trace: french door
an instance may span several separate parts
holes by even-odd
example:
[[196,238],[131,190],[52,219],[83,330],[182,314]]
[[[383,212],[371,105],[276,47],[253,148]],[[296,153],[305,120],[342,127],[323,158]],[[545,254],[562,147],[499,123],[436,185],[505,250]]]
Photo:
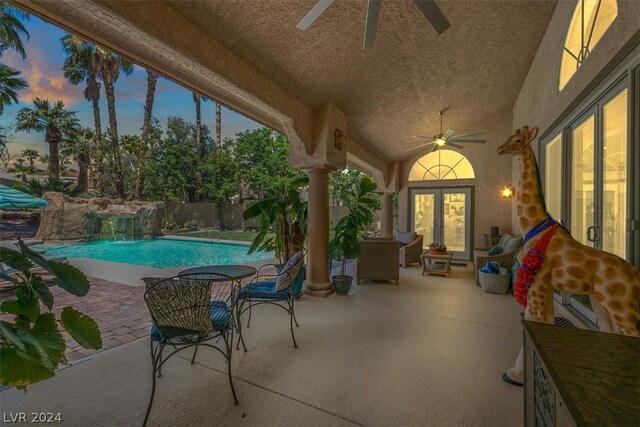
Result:
[[417,234],[423,234],[425,248],[432,242],[436,242],[446,245],[449,251],[453,252],[453,258],[471,260],[471,188],[440,188],[438,189],[418,189],[412,190],[412,200],[411,225]]

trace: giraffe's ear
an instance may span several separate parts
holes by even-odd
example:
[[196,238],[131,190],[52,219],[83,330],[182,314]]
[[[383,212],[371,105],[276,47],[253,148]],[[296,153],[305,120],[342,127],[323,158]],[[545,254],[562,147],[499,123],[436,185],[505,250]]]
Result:
[[531,129],[530,129],[527,134],[527,139],[530,141],[534,140],[537,135],[538,131],[538,129],[539,128],[535,127]]

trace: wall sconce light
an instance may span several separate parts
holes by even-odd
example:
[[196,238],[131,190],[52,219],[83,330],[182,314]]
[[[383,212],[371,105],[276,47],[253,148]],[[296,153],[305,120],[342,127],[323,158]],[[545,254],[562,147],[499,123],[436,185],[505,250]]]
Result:
[[509,199],[515,196],[515,188],[510,184],[506,186],[501,190],[501,197],[505,199]]

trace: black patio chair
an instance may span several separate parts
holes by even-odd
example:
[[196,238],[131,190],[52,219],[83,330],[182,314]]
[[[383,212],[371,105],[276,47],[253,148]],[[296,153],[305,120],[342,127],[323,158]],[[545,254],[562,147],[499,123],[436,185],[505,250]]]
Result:
[[[207,346],[217,350],[227,359],[228,376],[234,402],[237,406],[238,402],[231,375],[231,359],[235,324],[234,319],[239,285],[238,281],[221,274],[193,274],[159,280],[148,281],[144,297],[145,302],[150,312],[153,324],[151,331],[151,356],[153,368],[151,395],[144,421],[146,425],[153,403],[156,385],[156,377],[162,377],[162,367],[174,354],[191,347],[195,347],[191,361],[194,365],[197,352],[199,346]],[[174,350],[163,359],[163,352],[167,346]],[[222,341],[225,346],[217,346],[211,343],[211,340]]]
[[245,352],[247,351],[240,325],[241,321],[241,315],[249,310],[249,315],[246,328],[250,327],[252,307],[261,304],[271,304],[284,309],[290,315],[290,326],[294,347],[297,348],[293,325],[299,327],[294,310],[294,301],[301,296],[305,273],[304,258],[304,252],[300,251],[293,255],[277,275],[262,273],[263,269],[272,268],[276,264],[265,264],[258,269],[256,277],[248,284],[241,288],[238,296],[237,315],[239,336],[236,347],[238,350],[241,341]]

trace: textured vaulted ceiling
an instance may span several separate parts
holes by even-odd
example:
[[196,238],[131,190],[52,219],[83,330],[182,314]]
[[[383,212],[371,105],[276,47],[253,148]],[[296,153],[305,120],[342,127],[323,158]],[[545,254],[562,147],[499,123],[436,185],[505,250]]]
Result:
[[439,36],[411,0],[382,0],[375,46],[364,52],[362,45],[367,2],[363,0],[336,0],[305,32],[296,28],[296,23],[315,5],[316,0],[205,1],[168,1],[168,5],[311,108],[332,102],[347,115],[349,135],[357,141],[374,149],[388,160],[401,160],[407,157],[406,148],[417,143],[412,135],[432,135],[439,132],[439,110],[449,107],[443,126],[460,132],[479,129],[484,121],[512,107],[558,1],[438,0],[437,4],[451,23],[451,28]]

